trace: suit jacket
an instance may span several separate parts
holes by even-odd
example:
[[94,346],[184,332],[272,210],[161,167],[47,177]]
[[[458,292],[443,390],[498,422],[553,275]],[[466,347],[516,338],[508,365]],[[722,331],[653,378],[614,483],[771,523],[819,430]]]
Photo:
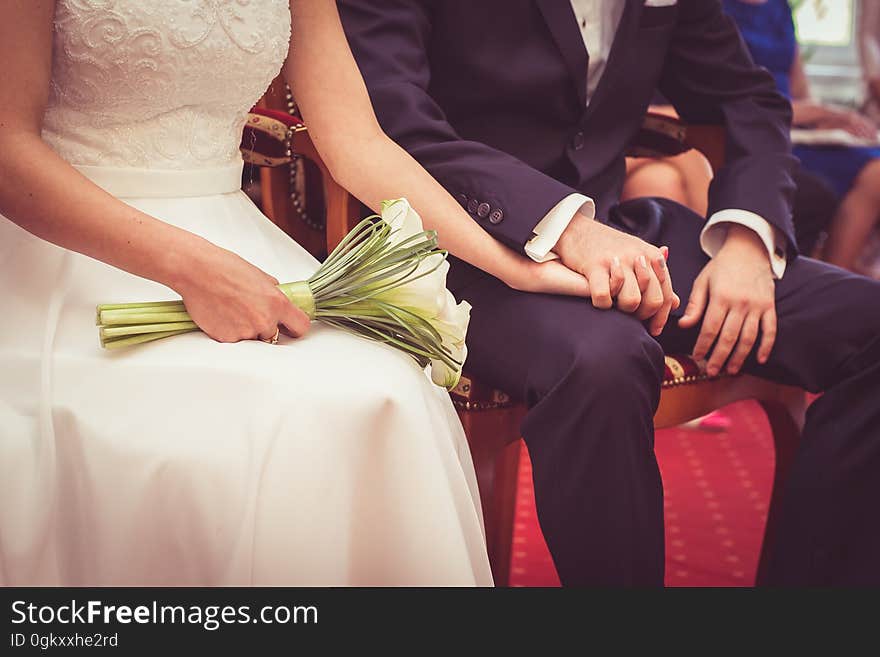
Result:
[[599,218],[605,218],[619,195],[625,174],[624,151],[637,133],[653,94],[659,89],[688,123],[723,123],[727,131],[727,162],[716,174],[710,190],[710,213],[727,208],[747,209],[763,217],[786,234],[792,255],[796,249],[791,215],[792,173],[797,162],[790,154],[791,104],[777,92],[773,78],[754,64],[733,23],[723,15],[720,0],[682,0],[670,7],[643,7],[644,0],[619,0],[627,3],[601,82],[586,107],[587,52],[569,0],[338,0],[344,27],[383,129],[440,181],[490,234],[521,252],[536,223],[565,196],[576,191],[594,198]]

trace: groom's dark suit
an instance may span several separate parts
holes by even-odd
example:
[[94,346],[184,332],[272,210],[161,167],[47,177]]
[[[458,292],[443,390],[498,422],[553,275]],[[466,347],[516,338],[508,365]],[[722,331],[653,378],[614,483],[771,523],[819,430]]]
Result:
[[[787,238],[789,263],[777,287],[779,336],[770,361],[762,367],[750,356],[745,371],[826,394],[811,407],[800,453],[792,472],[771,580],[777,583],[880,583],[880,516],[875,509],[880,493],[880,284],[796,255],[790,214],[792,159],[788,139],[790,108],[767,73],[755,67],[717,0],[683,0],[670,7],[643,7],[644,0],[627,0],[604,76],[586,106],[588,54],[568,0],[340,0],[343,22],[383,128],[416,158],[459,200],[481,226],[511,247],[522,252],[537,222],[564,197],[578,191],[595,199],[599,218],[671,250],[670,268],[677,292],[686,300],[695,277],[708,260],[698,245],[702,218],[669,201],[643,200],[616,205],[624,176],[624,154],[656,89],[669,98],[686,121],[724,124],[728,133],[726,166],[717,172],[710,193],[710,212],[733,208],[750,211],[767,220]],[[455,261],[449,280],[455,294],[473,303],[468,369],[480,378],[526,400],[531,407],[522,427],[533,463],[539,518],[563,584],[662,584],[664,566],[662,488],[654,455],[652,418],[658,402],[664,349],[691,350],[698,330],[684,331],[673,318],[657,342],[631,314],[598,310],[582,299],[517,292],[463,263]]]

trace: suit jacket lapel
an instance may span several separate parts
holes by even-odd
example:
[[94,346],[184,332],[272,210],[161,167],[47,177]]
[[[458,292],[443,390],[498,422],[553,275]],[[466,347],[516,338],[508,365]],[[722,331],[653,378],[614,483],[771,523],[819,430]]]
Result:
[[627,0],[617,32],[615,36],[606,66],[601,79],[590,101],[590,110],[598,106],[612,84],[616,69],[626,60],[634,43],[635,36],[640,20],[644,0]]
[[586,84],[588,64],[588,56],[578,24],[569,0],[535,0],[560,51],[575,85],[582,106],[586,105]]

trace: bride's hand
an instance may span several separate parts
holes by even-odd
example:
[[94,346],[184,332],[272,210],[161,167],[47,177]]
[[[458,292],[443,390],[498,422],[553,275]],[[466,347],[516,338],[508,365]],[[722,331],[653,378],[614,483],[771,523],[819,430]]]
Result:
[[250,339],[272,340],[279,328],[296,338],[308,332],[310,320],[304,312],[291,303],[277,287],[278,281],[233,253],[209,244],[180,267],[175,281],[171,286],[180,294],[192,319],[207,335],[220,342],[234,342]]
[[527,258],[521,258],[520,266],[516,267],[513,274],[505,282],[512,288],[523,292],[554,294],[583,297],[590,297],[589,283],[585,277],[567,267],[558,260],[540,263]]

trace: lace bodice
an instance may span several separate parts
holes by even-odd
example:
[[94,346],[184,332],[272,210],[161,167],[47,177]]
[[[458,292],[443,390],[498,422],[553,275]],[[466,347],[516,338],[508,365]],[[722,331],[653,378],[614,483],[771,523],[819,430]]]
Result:
[[290,34],[289,0],[58,0],[56,7],[52,79],[48,106],[44,119],[44,138],[63,157],[73,164],[158,169],[193,169],[224,166],[241,161],[238,149],[246,114],[278,73],[287,53]]

